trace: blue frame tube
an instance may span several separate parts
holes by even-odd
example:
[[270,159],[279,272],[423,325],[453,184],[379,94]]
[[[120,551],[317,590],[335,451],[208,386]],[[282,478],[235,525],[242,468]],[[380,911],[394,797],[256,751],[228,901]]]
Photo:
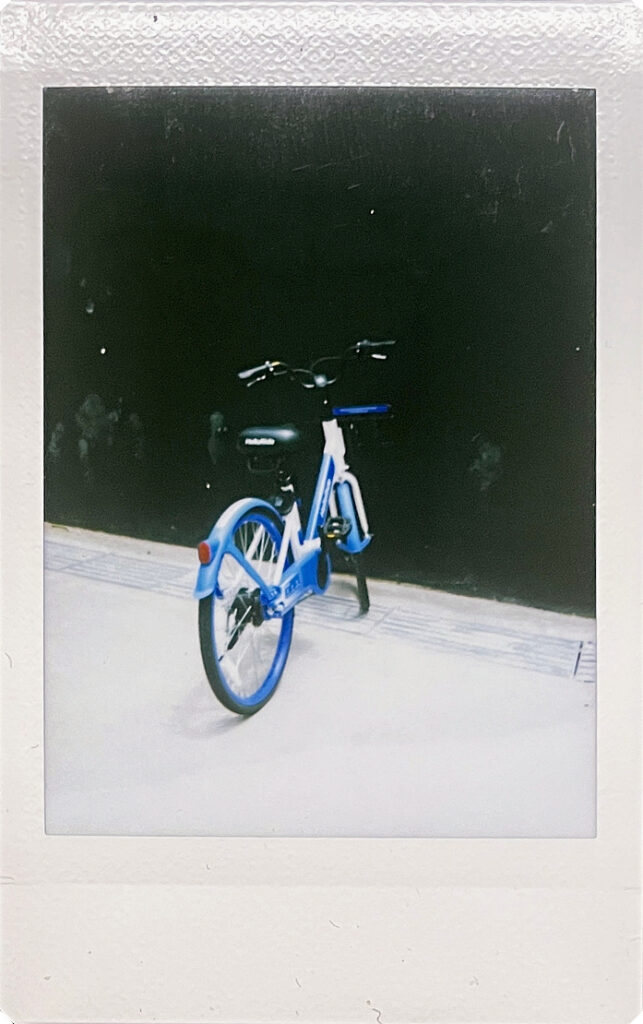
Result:
[[361,532],[360,523],[354,500],[351,484],[346,480],[336,486],[336,498],[339,514],[351,523],[351,530],[345,539],[337,542],[337,546],[342,550],[352,554],[358,553],[365,549],[372,539],[370,534],[360,536]]
[[305,540],[315,539],[318,535],[318,530],[325,520],[335,473],[335,465],[332,456],[328,453],[324,453],[322,458],[305,534]]
[[[229,541],[229,523],[254,509],[263,509],[283,521],[272,505],[260,498],[249,497],[237,501],[224,512],[219,518],[208,535],[207,540],[212,550],[212,558],[210,562],[199,566],[194,594],[195,598],[200,599],[206,597],[214,591],[216,577],[219,565]],[[262,580],[260,585],[263,593],[266,588],[266,582]]]
[[391,404],[369,404],[371,405],[349,406],[341,406],[332,408],[333,415],[337,417],[352,417],[366,415],[387,415],[391,410]]
[[271,589],[264,579],[257,573],[251,564],[244,556],[242,552],[232,543],[228,543],[225,547],[224,552],[230,555],[244,570],[253,580],[257,584],[263,596],[268,597]]

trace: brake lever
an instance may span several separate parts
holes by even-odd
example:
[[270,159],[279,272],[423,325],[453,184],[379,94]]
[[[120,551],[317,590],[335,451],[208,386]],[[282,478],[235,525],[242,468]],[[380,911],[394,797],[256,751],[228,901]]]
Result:
[[315,383],[306,383],[304,380],[300,379],[302,375],[304,376],[313,377],[314,375],[310,369],[304,368],[290,368],[289,377],[292,381],[299,384],[306,389],[315,389]]

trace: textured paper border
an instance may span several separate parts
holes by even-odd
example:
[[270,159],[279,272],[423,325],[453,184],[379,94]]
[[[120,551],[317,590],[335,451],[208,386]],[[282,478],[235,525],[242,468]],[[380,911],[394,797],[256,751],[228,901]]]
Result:
[[[629,4],[534,4],[306,3],[42,3],[23,0],[2,11],[2,542],[2,871],[4,886],[3,1008],[16,1021],[380,1021],[630,1021],[640,1002],[640,783],[641,289],[641,143],[636,88],[640,89],[641,17]],[[598,837],[590,840],[418,840],[111,838],[45,836],[43,822],[41,106],[43,86],[252,84],[590,88],[597,92],[598,194]]]

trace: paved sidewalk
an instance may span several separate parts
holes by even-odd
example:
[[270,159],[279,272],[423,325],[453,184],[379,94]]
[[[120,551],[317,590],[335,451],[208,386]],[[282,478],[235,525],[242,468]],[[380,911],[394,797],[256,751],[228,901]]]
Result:
[[194,550],[50,525],[45,527],[46,733],[47,830],[56,833],[110,834],[420,836],[588,836],[594,832],[595,623],[591,620],[380,581],[370,581],[371,611],[359,618],[351,579],[338,577],[325,597],[309,599],[297,608],[292,653],[275,698],[258,714],[245,721],[222,709],[210,691],[200,660],[193,588],[197,564]]

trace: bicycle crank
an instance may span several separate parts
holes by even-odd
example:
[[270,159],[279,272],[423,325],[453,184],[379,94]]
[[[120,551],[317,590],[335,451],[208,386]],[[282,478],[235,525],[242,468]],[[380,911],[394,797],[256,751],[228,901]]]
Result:
[[235,597],[228,611],[227,618],[227,630],[230,638],[227,644],[226,651],[233,649],[246,627],[250,624],[260,626],[264,619],[263,609],[260,598],[260,592],[259,587],[252,591],[247,588],[241,588]]

